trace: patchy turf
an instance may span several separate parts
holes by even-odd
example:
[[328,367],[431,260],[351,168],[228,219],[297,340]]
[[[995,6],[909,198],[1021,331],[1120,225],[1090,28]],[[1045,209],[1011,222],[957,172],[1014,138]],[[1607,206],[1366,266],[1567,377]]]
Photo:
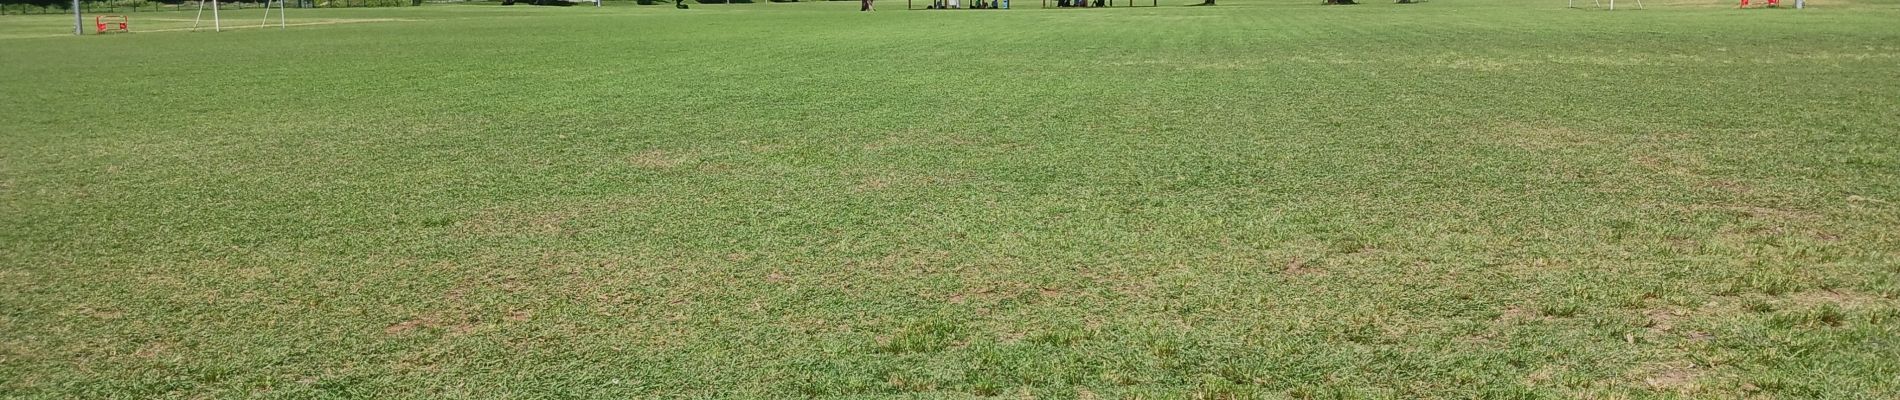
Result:
[[887,0],[879,13],[854,13],[855,2],[540,9],[475,5],[292,11],[293,23],[363,21],[212,34],[152,31],[117,36],[59,37],[70,16],[0,16],[0,305],[0,394],[9,397],[1029,397],[1900,397],[1900,87],[1900,2],[1816,1],[1809,10],[1735,10],[1720,2],[1649,2],[1649,10],[1608,12],[1526,2],[1481,0],[1329,7],[1286,1],[1103,10],[907,11]]

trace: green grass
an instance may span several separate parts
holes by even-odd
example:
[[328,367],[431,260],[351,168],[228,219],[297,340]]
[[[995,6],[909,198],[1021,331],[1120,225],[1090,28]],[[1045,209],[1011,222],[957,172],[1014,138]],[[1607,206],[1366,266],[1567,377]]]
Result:
[[1284,0],[1109,10],[908,11],[888,0],[877,13],[855,13],[855,2],[540,9],[475,5],[292,11],[298,22],[390,20],[216,33],[156,32],[70,38],[64,16],[0,16],[0,398],[361,397],[1010,397],[1067,398],[1288,397],[1900,397],[1900,116],[1900,1],[1816,1],[1809,10],[1736,10],[1724,2],[1651,3],[1646,11],[1566,9],[1561,1],[1454,0],[1334,7]]

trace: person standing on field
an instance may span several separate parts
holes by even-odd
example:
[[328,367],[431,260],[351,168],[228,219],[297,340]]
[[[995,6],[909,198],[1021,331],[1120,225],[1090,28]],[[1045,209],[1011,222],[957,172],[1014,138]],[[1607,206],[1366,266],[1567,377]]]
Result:
[[861,11],[874,11],[874,0],[861,0]]

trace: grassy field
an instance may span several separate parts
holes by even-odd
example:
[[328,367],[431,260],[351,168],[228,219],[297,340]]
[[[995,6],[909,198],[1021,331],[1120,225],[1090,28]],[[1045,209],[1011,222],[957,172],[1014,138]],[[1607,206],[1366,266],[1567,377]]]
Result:
[[[855,2],[546,8],[469,5],[292,11],[294,28],[188,34],[189,14],[134,13],[134,35],[67,37],[71,16],[0,16],[0,398],[376,397],[545,398],[589,397],[1444,398],[1641,397],[1900,398],[1900,22],[1900,0],[1815,0],[1807,10],[1735,10],[1727,2],[1649,2],[1646,11],[1566,9],[1562,1],[1455,0],[1331,7],[1300,1],[1223,0],[1222,6],[1079,10],[909,11],[889,0],[875,13],[855,13]],[[255,25],[257,9],[225,15]]]

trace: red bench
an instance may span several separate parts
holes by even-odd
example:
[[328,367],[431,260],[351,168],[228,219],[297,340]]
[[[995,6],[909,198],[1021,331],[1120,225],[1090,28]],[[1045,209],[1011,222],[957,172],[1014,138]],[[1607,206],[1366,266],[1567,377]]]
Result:
[[97,28],[97,32],[101,34],[114,30],[120,32],[129,33],[129,17],[120,15],[101,15],[95,17],[95,23]]

